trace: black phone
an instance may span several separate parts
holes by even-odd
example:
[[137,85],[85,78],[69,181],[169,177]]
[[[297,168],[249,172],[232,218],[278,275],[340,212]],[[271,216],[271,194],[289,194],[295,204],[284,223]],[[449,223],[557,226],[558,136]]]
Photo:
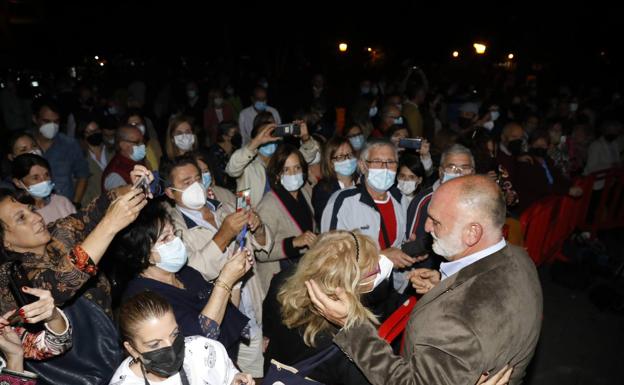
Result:
[[37,297],[23,292],[22,287],[32,287],[32,284],[28,278],[25,270],[20,262],[12,262],[9,271],[9,288],[19,308],[31,303],[35,302],[39,299]]
[[140,179],[135,183],[134,187],[136,188],[140,188],[146,196],[147,196],[150,191],[150,186],[148,181],[147,176],[144,175],[140,177]]
[[293,123],[288,123],[286,124],[281,124],[276,126],[272,134],[272,136],[278,137],[282,137],[288,135],[300,135],[301,133],[301,129],[299,124]]
[[405,138],[399,140],[399,147],[400,147],[408,149],[412,149],[416,151],[419,151],[421,147],[422,143],[422,138]]

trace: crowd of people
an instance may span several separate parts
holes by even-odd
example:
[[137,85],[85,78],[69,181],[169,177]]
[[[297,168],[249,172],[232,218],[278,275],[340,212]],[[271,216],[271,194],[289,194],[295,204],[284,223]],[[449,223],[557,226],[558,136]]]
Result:
[[[50,86],[46,95],[24,103],[32,113],[25,119],[10,108],[19,98],[12,83],[0,91],[4,124],[10,135],[3,155],[0,206],[0,349],[4,375],[38,384],[252,384],[267,375],[274,361],[291,367],[318,354],[327,356],[308,376],[324,384],[517,384],[522,381],[540,335],[543,296],[535,268],[518,240],[518,218],[530,205],[550,195],[579,196],[590,193],[574,186],[574,177],[623,165],[622,100],[618,94],[562,88],[546,95],[532,79],[483,92],[452,84],[445,90],[429,81],[423,71],[411,69],[394,81],[362,79],[348,107],[337,105],[325,78],[318,73],[301,89],[301,109],[290,112],[268,103],[272,92],[264,77],[249,89],[248,99],[229,83],[185,81],[183,95],[148,94],[146,83],[138,80],[107,94],[85,81],[70,92]],[[420,297],[404,334],[404,352],[377,337],[377,328],[412,294]]]

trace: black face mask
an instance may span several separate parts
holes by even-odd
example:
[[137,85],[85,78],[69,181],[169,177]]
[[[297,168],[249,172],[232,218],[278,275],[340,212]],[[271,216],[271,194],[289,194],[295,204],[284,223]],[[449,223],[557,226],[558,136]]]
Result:
[[141,353],[140,361],[146,370],[161,377],[169,378],[179,372],[183,365],[185,353],[185,345],[184,338],[180,333],[176,338],[172,346]]
[[510,151],[512,155],[517,156],[522,154],[523,150],[523,140],[521,139],[517,139],[509,142],[506,147]]
[[605,139],[609,142],[612,142],[617,139],[617,135],[613,134],[606,134],[604,135]]
[[545,158],[547,157],[547,149],[545,148],[531,148],[530,153],[538,157]]
[[103,140],[103,134],[101,133],[95,133],[86,137],[86,141],[91,145],[94,146],[99,146],[102,144]]
[[236,148],[241,148],[242,144],[242,137],[240,133],[236,133],[231,139],[231,141],[232,145]]

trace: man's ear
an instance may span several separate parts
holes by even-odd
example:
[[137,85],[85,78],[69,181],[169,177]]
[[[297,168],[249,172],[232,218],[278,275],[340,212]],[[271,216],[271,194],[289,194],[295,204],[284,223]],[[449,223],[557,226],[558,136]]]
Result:
[[171,187],[166,187],[164,191],[167,197],[173,200],[175,200],[174,195],[174,193]]
[[483,227],[478,223],[469,223],[464,230],[463,239],[464,243],[468,246],[471,247],[478,243],[481,239],[483,235]]

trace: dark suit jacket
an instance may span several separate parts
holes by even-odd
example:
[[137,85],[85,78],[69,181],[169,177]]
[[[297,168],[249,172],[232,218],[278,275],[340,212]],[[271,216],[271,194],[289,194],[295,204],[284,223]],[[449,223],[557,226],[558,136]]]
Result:
[[360,368],[370,382],[375,385],[399,384],[474,385],[483,371],[497,371],[509,362],[514,368],[510,384],[520,384],[534,352],[540,332],[542,315],[542,292],[535,267],[525,251],[515,246],[507,247],[468,266],[441,282],[419,300],[412,313],[406,331],[405,350],[402,357],[392,355],[391,347],[377,337],[377,330],[369,323],[364,323],[339,332],[334,340],[341,348]]

